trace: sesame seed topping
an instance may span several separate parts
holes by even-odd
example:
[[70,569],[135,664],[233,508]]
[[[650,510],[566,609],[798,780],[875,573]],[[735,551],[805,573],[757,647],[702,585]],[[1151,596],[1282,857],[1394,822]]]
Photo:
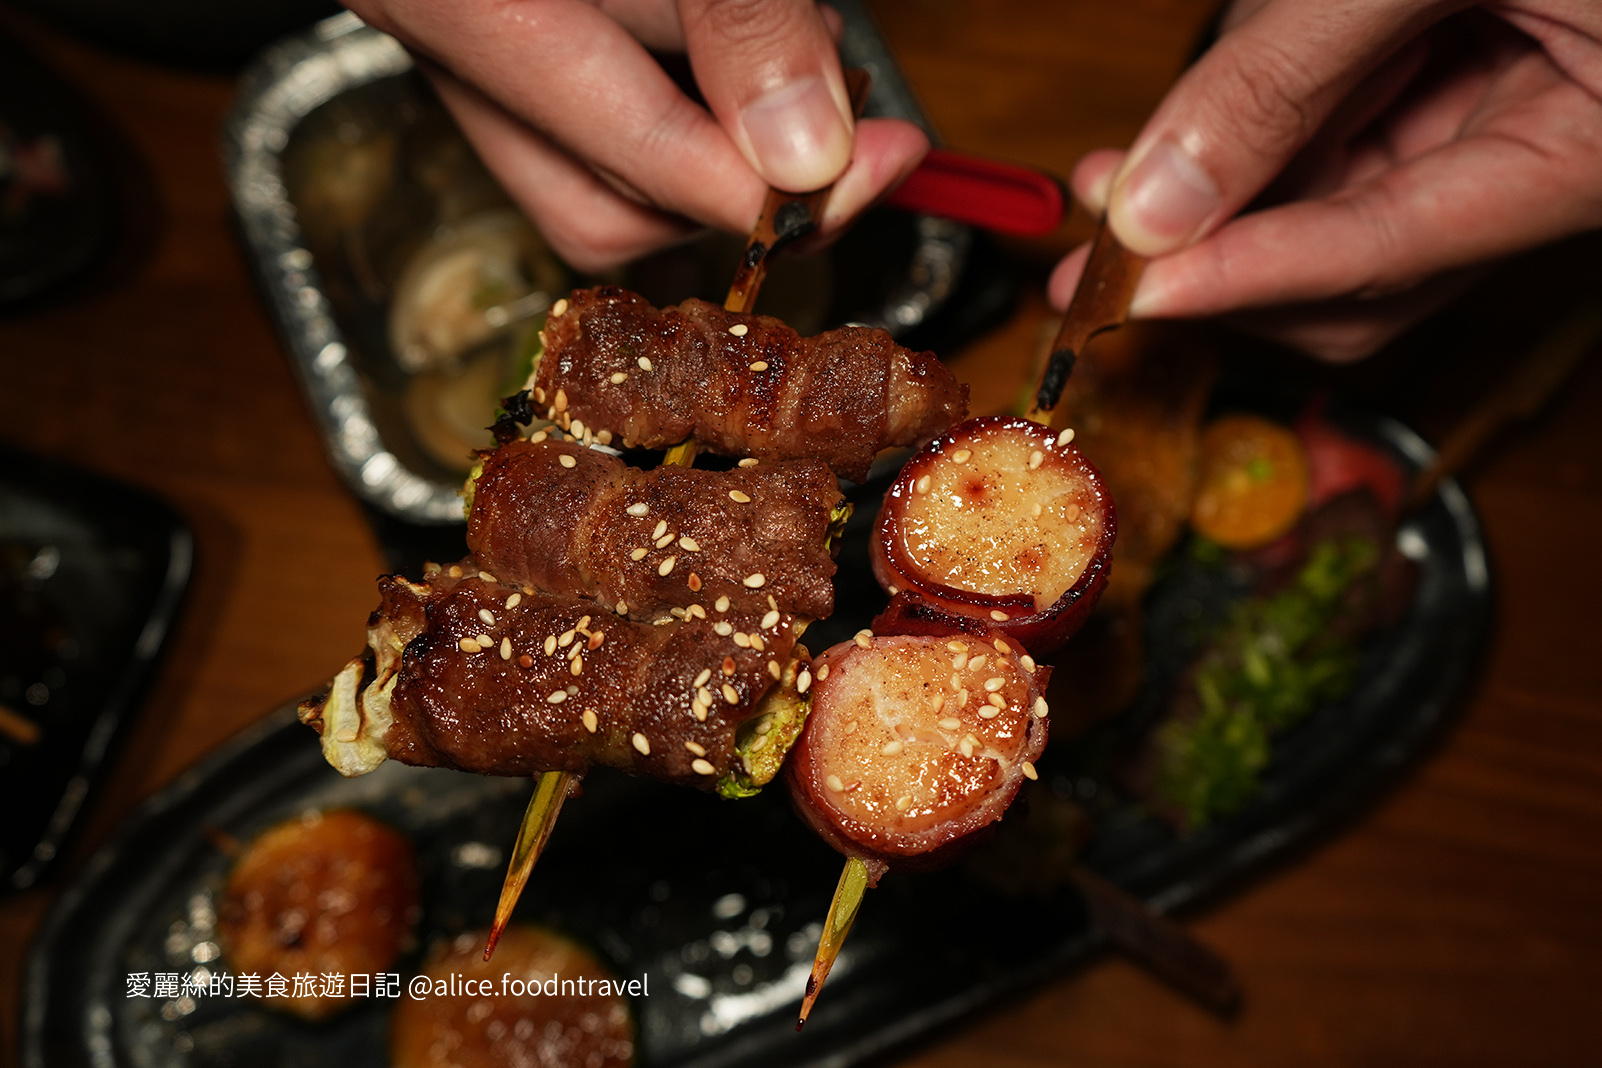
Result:
[[732,325],[728,329],[728,333],[736,337],[742,337],[746,335],[749,329],[747,325],[742,323],[737,323]]
[[542,403],[546,400],[546,394],[544,389],[540,387],[534,387],[533,394],[535,401]]
[[568,400],[564,390],[559,388],[556,393],[554,400],[554,406],[558,412],[565,411],[568,405]]
[[550,313],[550,317],[554,318],[562,316],[569,307],[569,301],[565,297],[557,301],[552,307]]
[[965,652],[968,647],[963,641],[955,641],[948,642],[946,647],[949,651],[956,652]]
[[583,669],[583,660],[581,655],[575,655],[570,662],[570,671],[572,675],[576,676],[581,674]]
[[497,583],[498,581],[496,577],[488,572],[481,569],[478,573],[479,578],[483,581],[491,583]]
[[710,775],[715,774],[715,768],[711,763],[702,758],[697,758],[691,763],[692,770],[701,775]]
[[350,727],[345,727],[336,732],[336,740],[342,743],[351,743],[356,741],[359,736],[359,732],[356,728]]
[[986,654],[980,654],[970,658],[968,665],[969,669],[975,672],[982,670],[988,659]]
[[667,523],[665,519],[658,522],[650,538],[655,539],[660,539],[667,531]]
[[1042,515],[1043,507],[1038,501],[1032,505],[1032,518],[1038,518]]
[[897,800],[895,804],[896,809],[901,812],[905,812],[909,810],[913,802],[911,795],[904,795]]
[[667,576],[673,569],[677,560],[675,556],[670,556],[662,561],[658,568],[658,572],[659,576]]
[[620,600],[614,607],[615,613],[619,615],[626,615],[628,611],[626,601]]
[[454,578],[459,578],[462,576],[463,572],[459,565],[451,565],[449,572],[450,576]]
[[828,789],[833,792],[843,792],[844,788],[844,784],[837,775],[831,774],[825,779],[825,784]]
[[[690,618],[707,619],[707,614],[705,608],[699,604],[692,604],[686,608],[686,618]],[[688,584],[692,590],[699,590],[701,584],[698,576],[691,572],[691,580]]]
[[965,463],[972,455],[971,451],[967,449],[961,449],[952,454],[952,460],[957,463]]
[[987,697],[987,701],[990,706],[999,709],[1005,707],[1006,701],[999,693],[992,693]]
[[947,717],[940,720],[938,724],[943,730],[954,730],[959,729],[961,725],[961,721],[954,717]]
[[587,437],[587,432],[582,421],[578,419],[573,419],[569,426],[569,433],[576,439],[582,439]]
[[514,592],[505,600],[505,609],[511,609],[515,608],[521,603],[522,597],[522,593]]
[[636,562],[644,558],[648,554],[649,550],[644,547],[637,547],[630,552],[630,559]]
[[1075,436],[1075,431],[1071,428],[1066,428],[1058,436],[1055,443],[1059,446],[1067,445],[1073,441]]
[[625,510],[628,515],[638,517],[643,517],[648,514],[649,506],[644,502],[636,502],[628,506]]
[[728,497],[737,503],[751,503],[751,497],[745,493],[739,490],[729,490]]
[[655,543],[655,547],[659,549],[665,548],[674,541],[674,534],[669,532],[656,539]]
[[1026,778],[1032,780],[1038,780],[1038,773],[1034,765],[1029,761],[1024,761],[1021,765],[1021,769]]
[[870,647],[873,635],[871,629],[864,628],[858,631],[854,636],[854,641],[859,647],[866,648]]
[[950,678],[950,684],[953,690],[957,691],[961,689],[961,680],[959,675],[954,673]]
[[650,745],[648,740],[644,734],[636,731],[632,736],[631,742],[634,748],[643,755],[649,755],[650,751]]
[[610,375],[609,380],[612,384],[620,384],[628,379],[628,373],[619,371]]
[[744,632],[735,631],[732,636],[734,642],[738,647],[745,648],[750,648],[751,644],[751,638]]
[[722,696],[728,704],[734,705],[739,703],[739,694],[731,684],[724,683],[721,689]]
[[510,661],[512,653],[512,647],[509,637],[503,637],[499,649],[501,659]]
[[761,573],[754,573],[749,575],[743,580],[743,584],[748,588],[756,589],[762,587],[765,583],[765,576]]
[[1069,503],[1064,511],[1065,519],[1070,522],[1076,521],[1079,517],[1081,513],[1080,506],[1076,503]]
[[1044,454],[1039,449],[1031,452],[1028,463],[1029,470],[1034,470],[1039,468],[1043,462],[1044,458]]
[[709,706],[713,700],[711,693],[704,685],[697,688],[696,703]]
[[678,540],[680,547],[686,551],[693,552],[699,552],[701,548],[695,539],[688,536],[681,536]]
[[1044,697],[1037,697],[1032,709],[1034,716],[1038,718],[1046,718],[1048,714],[1049,710],[1047,703]]
[[718,597],[714,605],[715,610],[720,613],[726,612],[730,605],[730,599],[725,595]]
[[1032,674],[1036,668],[1036,663],[1028,654],[1024,654],[1019,661],[1024,670]]
[[593,709],[585,709],[581,716],[581,720],[587,731],[593,734],[597,731],[598,725],[598,719],[597,715]]
[[557,645],[562,648],[565,648],[572,643],[576,634],[576,629],[569,629],[561,634],[557,641]]
[[533,657],[528,653],[518,655],[517,662],[524,669],[532,667],[534,662]]
[[988,692],[994,693],[1000,689],[1004,683],[1004,678],[997,676],[986,680],[984,684],[984,689]]
[[723,660],[721,666],[722,673],[726,676],[731,676],[735,673],[736,667],[735,662],[731,656],[726,655]]
[[816,674],[817,681],[822,681],[827,678],[831,670],[830,665],[824,664],[817,669]]
[[565,689],[558,689],[549,694],[547,698],[547,702],[553,704],[559,704],[563,702],[567,699],[568,695]]
[[703,686],[710,679],[712,672],[710,668],[703,668],[701,672],[697,675],[692,684],[697,687]]
[[705,756],[707,751],[703,746],[696,742],[692,741],[687,741],[683,744],[688,751],[697,756]]
[[478,617],[487,625],[493,626],[495,623],[495,616],[486,608],[481,608],[478,612]]
[[931,700],[931,708],[933,712],[937,713],[943,708],[946,701],[946,695],[943,693],[936,693]]
[[969,692],[965,687],[958,690],[956,699],[958,708],[966,706],[969,696]]
[[526,596],[533,596],[536,592],[534,588],[527,585],[521,586],[521,592]]
[[796,677],[796,689],[798,694],[805,694],[812,683],[812,675],[807,669],[803,668]]
[[782,675],[782,668],[777,660],[769,660],[767,665],[770,676],[775,680],[781,679]]
[[968,657],[966,653],[960,653],[952,659],[952,669],[959,671],[967,665]]
[[884,744],[881,749],[881,754],[887,756],[896,756],[901,754],[905,747],[904,743],[899,739],[894,739]]
[[476,643],[482,648],[493,648],[495,643],[492,638],[486,634],[480,634],[475,636]]
[[974,753],[974,746],[970,738],[965,737],[958,742],[958,749],[964,757],[972,757]]
[[546,655],[553,655],[556,648],[556,637],[552,635],[546,638],[544,644],[544,648]]
[[758,652],[765,652],[765,643],[760,634],[752,633],[750,636],[751,647]]
[[703,722],[706,720],[709,706],[701,705],[696,705],[692,707],[692,712],[697,720]]
[[1007,613],[999,610],[992,610],[990,613],[991,618],[995,621],[1000,622],[1006,621],[1010,618]]
[[721,636],[727,637],[733,633],[733,626],[725,621],[719,621],[713,625],[714,632]]
[[652,363],[648,358],[642,356],[636,361],[640,369],[648,372],[652,370]]
[[916,480],[915,486],[916,491],[921,494],[929,491],[932,481],[930,475],[925,475]]
[[753,372],[762,372],[768,370],[769,364],[765,361],[759,360],[749,364],[749,370]]
[[559,462],[564,468],[571,469],[576,466],[576,460],[572,455],[564,454],[559,457]]
[[610,445],[613,436],[609,429],[603,429],[597,432],[595,440],[603,445]]
[[476,653],[482,650],[480,646],[473,638],[465,637],[459,640],[459,647],[462,651],[470,653]]
[[529,439],[531,443],[537,444],[542,443],[547,440],[549,436],[546,431],[542,430],[532,435]]
[[757,466],[760,460],[755,457],[747,457],[738,460],[738,466],[742,468],[747,468]]
[[777,626],[780,620],[780,613],[776,610],[769,610],[762,618],[759,626],[763,629],[771,629]]

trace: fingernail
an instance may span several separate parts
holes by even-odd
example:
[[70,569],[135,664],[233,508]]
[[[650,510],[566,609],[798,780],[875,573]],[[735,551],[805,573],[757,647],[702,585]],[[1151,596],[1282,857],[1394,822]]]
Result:
[[1222,202],[1221,194],[1213,181],[1191,157],[1170,141],[1159,141],[1113,189],[1109,207],[1109,221],[1125,246],[1142,255],[1151,256],[1169,252],[1185,245]]
[[820,188],[837,178],[850,161],[852,132],[846,117],[821,76],[811,76],[766,94],[744,109],[741,119],[759,170],[772,184],[791,192],[803,192]]

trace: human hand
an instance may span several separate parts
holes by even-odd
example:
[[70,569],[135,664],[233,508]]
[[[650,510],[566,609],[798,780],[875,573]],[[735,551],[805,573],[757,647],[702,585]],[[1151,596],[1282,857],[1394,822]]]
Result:
[[[1175,85],[1129,150],[1092,152],[1074,170],[1074,193],[1097,214],[1105,208],[1114,231],[1129,248],[1151,257],[1130,312],[1139,318],[1227,316],[1246,328],[1337,362],[1366,356],[1458,292],[1480,267],[1500,257],[1602,225],[1602,5],[1590,0],[1521,0],[1476,4],[1438,0],[1244,0],[1231,8],[1222,37]],[[1084,249],[1063,260],[1050,281],[1052,298],[1065,305],[1084,265]]]
[[[835,182],[822,223],[823,234],[837,231],[913,169],[929,146],[920,129],[900,120],[853,120],[833,40],[839,16],[809,0],[460,0],[351,0],[349,6],[368,23],[399,38],[414,54],[483,160],[564,259],[581,270],[601,270],[682,239],[703,224],[743,234],[756,222],[769,184],[800,193]],[[684,95],[646,50],[686,52],[710,112]]]

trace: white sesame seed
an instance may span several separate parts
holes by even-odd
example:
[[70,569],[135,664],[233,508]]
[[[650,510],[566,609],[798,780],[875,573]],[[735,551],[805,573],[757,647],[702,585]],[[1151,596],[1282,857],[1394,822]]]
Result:
[[728,497],[737,503],[751,503],[751,497],[745,493],[739,490],[729,490]]
[[351,743],[356,741],[359,736],[359,731],[353,727],[345,727],[336,732],[336,740],[342,743]]
[[958,741],[958,749],[964,757],[972,757],[974,752],[974,747],[969,738],[966,737]]
[[562,316],[569,307],[569,301],[565,297],[557,301],[552,307],[550,311],[550,318],[556,318]]
[[770,676],[775,680],[781,679],[782,675],[782,670],[778,660],[769,660],[767,665]]
[[958,689],[956,698],[957,706],[960,708],[966,706],[969,696],[969,692],[966,688]]
[[497,583],[498,581],[496,577],[490,573],[481,569],[478,574],[481,580],[490,583]]
[[952,460],[957,463],[965,463],[972,455],[971,451],[967,449],[960,449],[953,453]]
[[553,704],[559,704],[563,702],[567,699],[568,695],[565,689],[560,689],[554,691],[547,696],[547,702]]
[[711,775],[715,773],[715,768],[711,763],[702,758],[697,758],[691,763],[692,770],[701,775]]
[[685,748],[694,755],[705,757],[707,750],[695,741],[686,741],[684,744]]
[[648,358],[642,356],[636,361],[640,369],[648,372],[652,370],[652,363]]
[[565,648],[572,643],[576,634],[576,629],[569,629],[561,634],[557,641],[557,645],[562,648]]
[[573,419],[569,426],[569,432],[575,439],[583,439],[587,437],[587,431],[582,421],[578,419]]
[[931,708],[934,713],[938,713],[943,708],[946,701],[946,695],[943,693],[936,693],[933,697],[931,703]]
[[1000,622],[1006,621],[1010,618],[1007,613],[999,610],[992,610],[990,613],[991,618],[995,621]]
[[1031,452],[1028,463],[1029,470],[1034,470],[1039,468],[1043,462],[1044,458],[1044,454],[1039,450],[1035,450]]
[[667,531],[667,523],[665,519],[658,522],[650,538],[655,539],[660,539]]
[[833,792],[843,792],[845,786],[837,775],[831,774],[825,779],[825,784],[828,789]]
[[643,733],[635,732],[632,736],[631,742],[634,748],[643,755],[649,755],[650,751],[650,746],[649,741]]
[[559,388],[556,393],[554,401],[554,407],[559,412],[564,411],[567,407],[568,401],[564,390]]
[[943,730],[957,730],[961,725],[961,721],[954,717],[948,717],[940,720],[938,724]]
[[734,705],[739,703],[739,694],[730,684],[726,683],[721,688],[722,695],[728,704]]
[[583,660],[581,655],[575,655],[570,662],[570,673],[575,676],[582,674],[583,664]]
[[704,668],[696,677],[692,685],[698,687],[702,687],[710,679],[712,672],[710,668]]
[[982,670],[986,663],[988,658],[986,654],[981,654],[971,657],[968,663],[969,669],[975,672]]
[[1066,428],[1058,436],[1055,443],[1059,446],[1067,445],[1073,441],[1075,436],[1075,431],[1071,428]]
[[984,689],[988,692],[994,693],[1000,689],[1004,684],[1004,678],[997,676],[986,680],[984,684]]
[[559,457],[559,462],[564,468],[571,469],[576,466],[576,460],[572,455],[564,454]]
[[748,326],[743,323],[738,323],[731,325],[728,329],[728,333],[736,337],[744,337],[748,332]]
[[620,384],[628,379],[628,373],[619,371],[610,375],[609,380],[612,384]]
[[503,637],[499,649],[500,656],[504,660],[511,660],[512,648],[509,637]]
[[665,548],[674,542],[674,534],[669,532],[656,539],[655,543],[655,547],[659,549]]
[[474,653],[481,651],[480,645],[471,637],[465,637],[459,640],[459,646],[460,650],[465,652]]
[[699,552],[701,548],[695,539],[688,536],[681,536],[678,540],[680,547],[686,551],[693,552]]
[[744,632],[735,631],[732,637],[735,644],[742,648],[750,648],[751,644],[751,638]]
[[769,610],[762,618],[760,622],[761,629],[771,629],[777,626],[780,620],[780,613],[776,610]]
[[909,810],[913,802],[911,795],[904,795],[897,800],[895,804],[896,809],[901,812],[905,812]]
[[492,648],[495,644],[493,639],[488,634],[478,634],[474,639],[481,648]]
[[620,600],[614,607],[615,613],[619,615],[626,615],[628,611],[627,605],[624,600]]
[[493,626],[495,623],[495,616],[486,608],[481,608],[478,612],[478,617],[487,625]]
[[796,677],[796,689],[798,694],[805,694],[812,683],[812,675],[807,669],[803,668]]
[[978,714],[981,719],[989,720],[997,717],[1000,713],[1000,709],[990,704],[982,705],[978,710]]
[[596,441],[603,445],[610,445],[613,436],[609,429],[603,429],[596,433]]
[[687,618],[707,619],[707,614],[705,608],[699,604],[692,604],[686,610]]
[[769,365],[766,361],[759,360],[752,362],[749,366],[749,370],[753,372],[762,372],[768,369]]
[[968,647],[964,642],[958,641],[952,641],[947,643],[946,647],[948,651],[957,652],[965,652]]
[[1024,670],[1032,674],[1036,668],[1036,663],[1028,654],[1024,654],[1019,661]]
[[593,734],[597,731],[598,725],[598,717],[593,709],[586,709],[583,713],[581,717],[582,722],[587,731]]
[[827,678],[831,670],[830,665],[824,664],[817,669],[816,674],[817,681],[822,681]]
[[761,573],[754,573],[749,575],[743,580],[743,584],[748,588],[756,589],[762,587],[765,583],[765,576]]
[[699,705],[692,706],[692,712],[697,720],[703,722],[706,720],[709,708],[709,706]]
[[1042,697],[1037,697],[1032,709],[1034,716],[1038,718],[1047,718],[1049,710],[1046,700]]
[[916,480],[915,486],[916,491],[921,494],[929,492],[932,480],[930,475],[925,475]]
[[1076,503],[1069,503],[1064,511],[1064,517],[1069,522],[1073,522],[1077,520],[1081,512],[1080,506]]
[[720,613],[726,612],[730,605],[730,599],[725,595],[718,597],[714,605],[715,610]]
[[872,631],[865,628],[858,631],[854,636],[854,641],[859,647],[868,648],[871,646]]
[[884,744],[881,749],[881,754],[887,756],[896,756],[901,754],[905,747],[903,742],[899,739],[894,739]]
[[677,560],[675,556],[669,556],[661,562],[658,568],[658,572],[659,576],[667,576],[673,569]]
[[628,515],[636,517],[643,517],[648,514],[649,506],[644,502],[636,502],[628,506],[625,510]]
[[766,716],[756,722],[754,729],[755,733],[759,735],[767,735],[771,730],[771,724]]
[[765,652],[765,643],[760,634],[752,633],[749,636],[752,648],[758,652]]
[[738,466],[742,468],[747,468],[757,466],[760,460],[755,457],[747,457],[738,460]]
[[531,443],[538,444],[542,443],[547,440],[549,435],[546,431],[542,430],[532,435],[529,439]]
[[1021,765],[1021,769],[1024,775],[1031,780],[1038,780],[1038,773],[1032,762],[1024,761]]
[[713,698],[711,693],[704,685],[697,688],[696,703],[703,705],[709,706],[713,703]]
[[553,655],[557,644],[555,635],[551,635],[546,638],[544,644],[544,650],[547,655]]
[[949,679],[951,687],[955,692],[961,689],[961,679],[959,675],[954,673]]
[[522,593],[514,592],[505,600],[505,608],[509,610],[515,608],[521,603],[522,597]]
[[967,665],[968,657],[964,652],[953,657],[951,664],[954,670],[960,671]]
[[725,621],[719,621],[713,625],[714,632],[721,636],[728,637],[733,633],[733,626]]
[[644,547],[637,547],[630,552],[630,559],[636,562],[644,558],[648,554],[649,550]]

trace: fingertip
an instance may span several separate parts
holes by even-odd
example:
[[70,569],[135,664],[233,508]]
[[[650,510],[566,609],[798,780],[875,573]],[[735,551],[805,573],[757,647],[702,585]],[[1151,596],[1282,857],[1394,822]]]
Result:
[[864,210],[902,182],[918,165],[929,150],[930,142],[924,131],[913,123],[892,119],[867,119],[858,123],[854,150],[850,166],[835,184],[825,208],[823,228],[826,232],[837,230],[847,225]]
[[1126,156],[1124,151],[1113,149],[1102,149],[1091,152],[1081,159],[1071,174],[1070,185],[1074,196],[1092,215],[1099,216],[1105,212],[1112,183]]
[[844,18],[833,5],[820,3],[818,7],[818,13],[833,40],[838,44],[844,33]]
[[791,192],[805,192],[821,188],[835,180],[851,162],[853,133],[849,104],[842,85],[832,85],[830,79],[820,72],[768,92],[741,110],[739,119],[755,168],[770,185]]

